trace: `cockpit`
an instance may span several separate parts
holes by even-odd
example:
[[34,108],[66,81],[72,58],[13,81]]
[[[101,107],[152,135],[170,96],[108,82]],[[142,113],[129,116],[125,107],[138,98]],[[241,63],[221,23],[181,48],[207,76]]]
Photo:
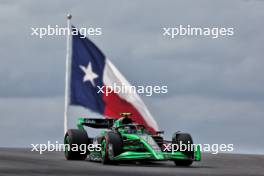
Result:
[[130,134],[141,134],[145,133],[145,127],[143,125],[131,124],[128,124],[118,127],[117,131],[118,130],[120,132],[122,132]]

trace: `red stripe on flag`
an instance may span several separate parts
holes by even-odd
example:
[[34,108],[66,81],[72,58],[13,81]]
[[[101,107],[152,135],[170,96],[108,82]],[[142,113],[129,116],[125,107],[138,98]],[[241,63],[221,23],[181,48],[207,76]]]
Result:
[[134,120],[137,124],[141,124],[145,126],[147,130],[151,132],[153,134],[155,134],[156,131],[151,127],[150,127],[142,116],[138,111],[132,104],[121,98],[119,96],[117,93],[111,92],[113,93],[108,93],[108,95],[107,97],[105,93],[103,96],[103,100],[105,104],[104,115],[112,118],[116,119],[120,118],[120,113],[124,112],[128,112],[132,113],[132,116],[130,118]]

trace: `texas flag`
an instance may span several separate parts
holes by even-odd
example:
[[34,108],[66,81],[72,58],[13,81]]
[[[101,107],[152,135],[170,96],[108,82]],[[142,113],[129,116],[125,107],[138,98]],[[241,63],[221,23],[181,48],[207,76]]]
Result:
[[[71,78],[70,87],[70,105],[79,105],[89,109],[102,115],[107,118],[113,118],[115,119],[120,118],[120,113],[125,112],[129,112],[133,114],[131,117],[136,123],[145,125],[148,130],[153,133],[159,129],[156,122],[150,113],[146,106],[137,93],[128,94],[123,92],[118,93],[114,92],[107,95],[105,92],[105,87],[116,86],[131,86],[131,85],[112,63],[97,47],[94,43],[80,34],[72,36],[72,54],[71,65],[70,80]],[[104,87],[104,94],[101,90],[98,94],[99,87]]]

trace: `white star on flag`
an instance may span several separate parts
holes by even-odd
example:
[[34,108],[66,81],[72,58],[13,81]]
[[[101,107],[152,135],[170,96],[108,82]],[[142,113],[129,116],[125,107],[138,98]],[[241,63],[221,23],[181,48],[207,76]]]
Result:
[[92,85],[95,86],[94,79],[95,79],[99,76],[97,74],[92,71],[92,66],[89,62],[87,66],[88,67],[86,67],[82,65],[79,66],[81,69],[85,74],[83,78],[83,82],[90,81],[91,81]]

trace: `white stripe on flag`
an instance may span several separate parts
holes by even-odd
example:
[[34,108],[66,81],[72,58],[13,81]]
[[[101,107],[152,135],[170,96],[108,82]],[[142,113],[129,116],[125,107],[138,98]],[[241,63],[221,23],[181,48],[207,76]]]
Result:
[[[158,127],[157,123],[154,119],[144,103],[137,93],[130,94],[126,94],[121,92],[121,93],[118,94],[120,97],[133,105],[143,117],[148,125],[154,129],[154,130],[158,131]],[[121,87],[122,85],[126,87],[130,87],[131,85],[126,79],[118,70],[112,63],[109,59],[106,59],[106,62],[103,74],[103,81],[105,85],[105,86],[109,86],[113,87],[115,85],[114,84]]]

